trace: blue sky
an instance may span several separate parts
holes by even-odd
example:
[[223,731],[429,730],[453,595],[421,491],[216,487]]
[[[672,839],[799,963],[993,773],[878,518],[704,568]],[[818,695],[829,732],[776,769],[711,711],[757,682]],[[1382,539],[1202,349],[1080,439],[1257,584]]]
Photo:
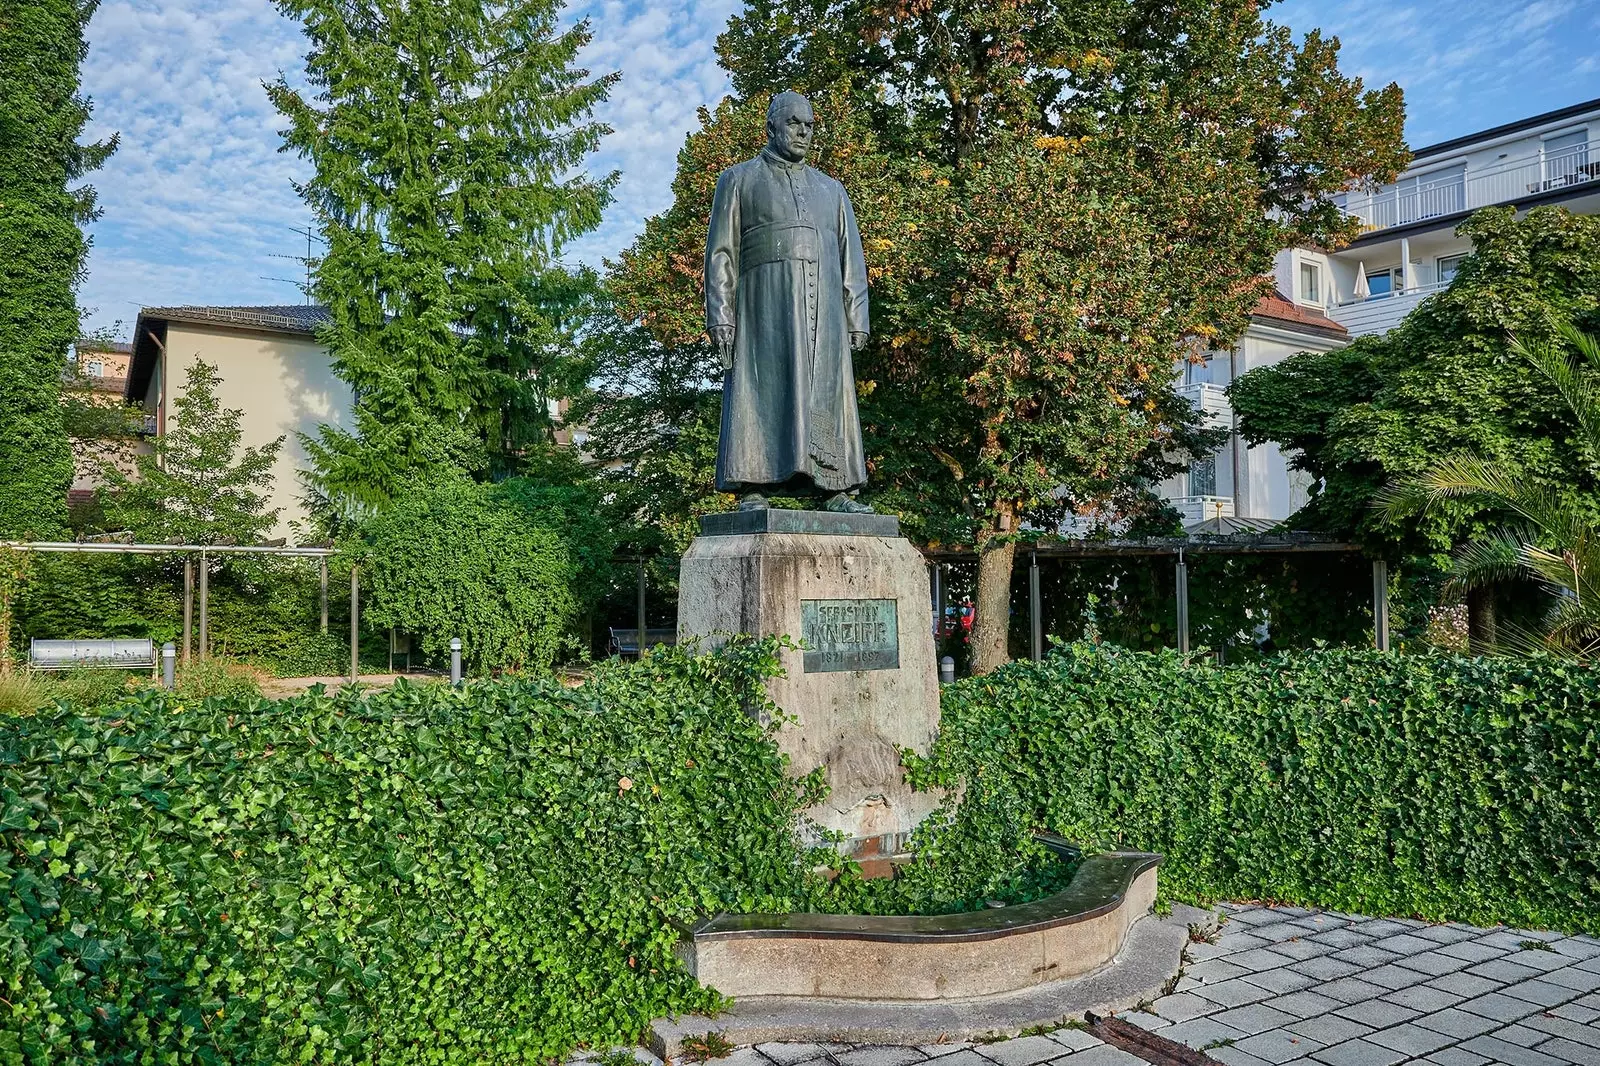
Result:
[[[260,85],[283,71],[295,81],[304,45],[295,25],[279,16],[268,0],[105,0],[93,18],[83,81],[96,106],[90,136],[120,132],[121,148],[93,178],[105,214],[92,228],[93,245],[81,294],[86,328],[133,322],[140,305],[294,303],[302,297],[292,285],[264,278],[295,278],[302,267],[284,256],[304,255],[306,215],[291,186],[304,164],[277,151],[279,121]],[[1600,0],[1288,0],[1269,9],[1269,17],[1302,33],[1317,26],[1342,38],[1344,68],[1375,85],[1397,80],[1407,93],[1409,143],[1420,146],[1600,96]],[[567,258],[596,264],[627,245],[646,217],[667,207],[675,156],[701,105],[714,104],[728,89],[712,45],[738,0],[609,1],[599,0],[572,9],[592,22],[596,38],[583,60],[592,70],[624,73],[601,115],[615,130],[593,167],[623,172],[618,197],[601,228],[572,247]]]

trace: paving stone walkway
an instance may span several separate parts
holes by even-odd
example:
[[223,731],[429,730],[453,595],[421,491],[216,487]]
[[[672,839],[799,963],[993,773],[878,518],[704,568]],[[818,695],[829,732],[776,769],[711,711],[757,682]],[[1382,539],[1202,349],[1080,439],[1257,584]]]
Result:
[[[1228,905],[1228,920],[1213,943],[1192,942],[1174,992],[1121,1017],[1230,1066],[1391,1066],[1411,1062],[1440,1066],[1600,1066],[1600,939],[1543,932],[1383,919],[1295,908]],[[931,1061],[937,1066],[1141,1066],[1145,1061],[1080,1029],[1069,1028],[994,1043],[898,1047],[769,1043],[735,1050],[719,1066],[902,1066]]]

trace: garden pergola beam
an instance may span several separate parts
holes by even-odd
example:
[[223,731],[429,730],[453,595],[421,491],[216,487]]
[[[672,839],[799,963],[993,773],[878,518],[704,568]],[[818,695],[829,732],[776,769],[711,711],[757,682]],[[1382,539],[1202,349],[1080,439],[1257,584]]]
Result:
[[1388,571],[1386,559],[1374,559],[1372,563],[1374,636],[1376,649],[1380,652],[1390,651],[1389,610],[1387,589]]

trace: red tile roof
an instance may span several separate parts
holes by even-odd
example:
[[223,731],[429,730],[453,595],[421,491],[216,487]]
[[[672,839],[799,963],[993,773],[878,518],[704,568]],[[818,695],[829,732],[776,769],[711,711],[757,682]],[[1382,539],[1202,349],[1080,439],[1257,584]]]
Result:
[[1293,330],[1343,337],[1348,336],[1348,329],[1319,311],[1296,305],[1276,289],[1271,295],[1263,297],[1252,310],[1252,320],[1264,320],[1268,324]]

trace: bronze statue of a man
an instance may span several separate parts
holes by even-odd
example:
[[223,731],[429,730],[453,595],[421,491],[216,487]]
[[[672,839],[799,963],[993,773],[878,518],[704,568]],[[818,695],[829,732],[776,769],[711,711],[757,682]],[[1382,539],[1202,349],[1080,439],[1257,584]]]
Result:
[[744,494],[741,509],[765,508],[764,492],[792,494],[832,493],[825,507],[837,511],[870,511],[849,495],[867,482],[855,392],[852,353],[863,348],[869,334],[867,273],[853,208],[841,183],[804,163],[814,130],[814,110],[803,95],[786,91],[772,98],[767,115],[768,146],[755,158],[720,173],[711,213],[704,268],[708,331],[726,372],[716,479],[719,490]]

